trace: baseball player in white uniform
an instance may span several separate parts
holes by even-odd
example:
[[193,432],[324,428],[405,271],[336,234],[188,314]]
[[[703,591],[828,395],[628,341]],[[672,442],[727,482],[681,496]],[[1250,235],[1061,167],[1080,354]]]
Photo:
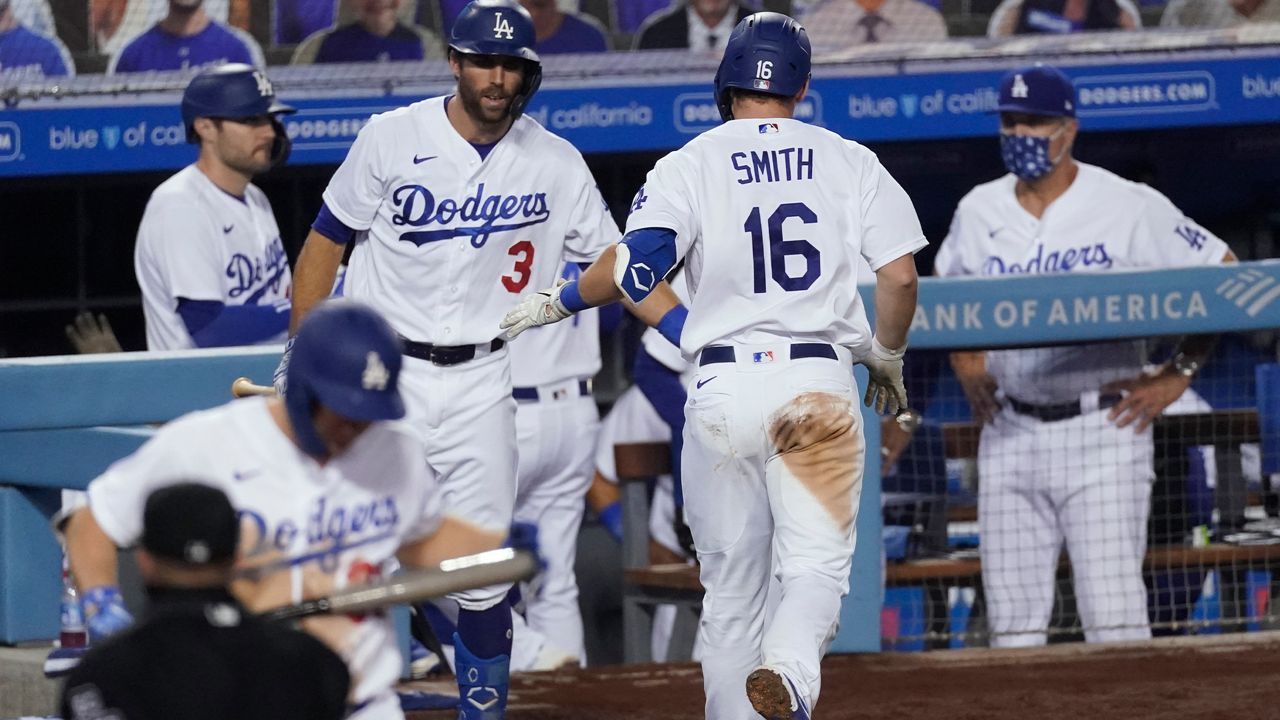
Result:
[[[1122,341],[1003,351],[954,353],[951,360],[976,419],[984,423],[979,448],[979,513],[981,558],[992,645],[1007,647],[1044,644],[1053,603],[1055,574],[1064,540],[1070,557],[1079,613],[1089,642],[1150,638],[1142,568],[1154,470],[1150,422],[1181,396],[1212,347],[1212,338],[1186,338],[1171,362],[1152,375],[1141,372],[1147,354],[1144,341]],[[934,264],[938,275],[996,277],[1009,274],[1097,273],[1235,261],[1227,246],[1153,189],[1073,159],[1071,151],[1078,130],[1073,84],[1056,68],[1040,65],[1012,71],[1001,81],[999,98],[1001,150],[1009,174],[974,188],[960,203]]]
[[[563,261],[589,262],[618,237],[618,230],[580,153],[522,113],[542,78],[529,14],[511,0],[476,0],[463,9],[450,32],[450,63],[458,83],[456,92],[375,116],[363,129],[324,193],[324,203],[297,263],[294,302],[295,322],[328,292],[347,244],[354,243],[343,292],[378,308],[404,340],[406,358],[403,380],[409,422],[427,446],[426,461],[440,477],[447,510],[494,531],[507,527],[514,514],[517,464],[515,410],[505,339],[497,337],[502,314],[530,283],[554,282]],[[462,692],[464,719],[503,717],[511,644],[511,610],[506,586],[459,594],[456,671]]]
[[[434,474],[422,461],[422,448],[414,432],[393,420],[405,414],[400,389],[402,356],[398,337],[374,310],[340,299],[313,311],[298,333],[290,370],[290,395],[285,399],[247,399],[187,415],[166,425],[136,453],[116,463],[88,486],[88,507],[76,511],[64,525],[71,568],[84,595],[88,627],[95,638],[118,631],[130,623],[116,584],[116,548],[135,544],[141,531],[143,503],[154,489],[195,479],[225,491],[240,514],[243,529],[235,593],[250,609],[259,610],[290,604],[372,579],[390,570],[397,557],[403,565],[430,567],[447,558],[498,547],[502,536],[441,512],[441,491]],[[390,719],[403,717],[394,687],[402,668],[393,627],[387,615],[375,612],[360,618],[337,617],[306,621],[305,626],[345,658],[352,676],[351,718]]]
[[185,89],[181,110],[189,142],[200,144],[199,159],[161,184],[151,195],[139,228],[135,250],[135,271],[142,292],[148,350],[167,350],[282,342],[288,328],[292,282],[288,261],[272,209],[265,194],[251,183],[252,178],[285,161],[289,151],[289,141],[277,116],[295,111],[277,100],[272,85],[261,71],[244,64],[227,64],[200,73]]
[[[658,162],[633,203],[624,240],[607,251],[577,282],[528,296],[502,322],[510,333],[563,318],[581,308],[625,296],[638,302],[680,258],[686,258],[691,307],[674,307],[660,324],[700,366],[687,400],[683,467],[685,506],[706,590],[700,627],[707,718],[739,720],[755,712],[766,718],[808,718],[819,694],[821,658],[836,628],[841,599],[847,593],[865,449],[851,365],[855,359],[869,366],[871,381],[864,399],[884,412],[906,405],[900,366],[915,305],[916,275],[912,253],[927,245],[910,199],[867,148],[791,118],[808,87],[811,48],[804,30],[791,17],[760,12],[741,21],[728,41],[714,86],[724,122]],[[877,272],[877,335],[872,338],[855,281],[858,254]],[[769,577],[776,568],[782,595],[771,617],[765,615]]]

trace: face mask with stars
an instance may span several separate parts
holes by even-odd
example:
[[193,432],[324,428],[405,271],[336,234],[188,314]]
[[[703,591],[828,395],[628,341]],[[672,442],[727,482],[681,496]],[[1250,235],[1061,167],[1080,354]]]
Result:
[[1000,133],[1000,146],[1002,159],[1007,170],[1023,180],[1036,180],[1048,174],[1060,160],[1065,151],[1055,158],[1049,158],[1049,147],[1052,140],[1060,135],[1066,128],[1062,127],[1049,136],[1018,135],[1004,132]]

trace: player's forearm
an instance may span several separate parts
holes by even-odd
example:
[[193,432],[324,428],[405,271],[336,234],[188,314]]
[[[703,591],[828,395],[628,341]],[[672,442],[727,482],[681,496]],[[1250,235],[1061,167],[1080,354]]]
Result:
[[665,281],[656,286],[653,291],[640,304],[633,304],[624,298],[625,304],[635,317],[650,327],[657,327],[660,322],[672,309],[681,304],[679,298]]
[[445,560],[495,549],[502,546],[504,534],[487,531],[461,519],[445,516],[435,533],[425,539],[403,546],[397,553],[398,559],[407,566],[430,568],[435,567]]
[[345,246],[334,242],[313,229],[309,234],[297,262],[294,274],[290,335],[294,334],[302,320],[313,307],[327,297],[332,291],[337,271],[345,251]]
[[891,261],[876,272],[877,279],[875,316],[876,336],[883,347],[895,349],[906,345],[908,331],[915,312],[917,297],[918,281],[913,257],[908,254]]
[[584,271],[577,282],[578,286],[578,292],[583,302],[592,307],[603,305],[623,299],[623,294],[617,287],[613,278],[614,266],[616,258],[616,245],[610,245],[593,264]]
[[77,511],[68,519],[64,528],[64,534],[69,565],[77,586],[82,592],[92,588],[117,585],[118,581],[117,566],[117,549],[114,543],[99,526],[88,506]]
[[956,351],[949,354],[950,363],[956,375],[962,377],[972,377],[986,374],[985,359],[985,351]]

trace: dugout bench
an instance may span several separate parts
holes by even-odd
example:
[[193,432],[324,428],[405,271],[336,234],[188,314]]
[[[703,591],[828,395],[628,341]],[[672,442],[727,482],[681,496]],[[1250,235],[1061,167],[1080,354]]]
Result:
[[[650,488],[655,477],[670,473],[670,446],[665,443],[615,444],[615,458],[624,507],[624,586],[623,590],[624,660],[629,663],[652,661],[651,640],[655,607],[661,604],[675,605],[676,617],[667,652],[668,660],[688,660],[691,654],[703,592],[696,565],[667,563],[651,564],[648,533]],[[1239,611],[1245,605],[1243,574],[1252,569],[1280,570],[1280,544],[1240,545],[1217,543],[1204,546],[1166,546],[1149,548],[1144,564],[1145,573],[1182,569],[1213,569],[1219,573],[1224,610],[1221,626],[1232,631],[1245,629]],[[926,594],[927,640],[946,639],[947,592],[950,587],[981,587],[981,561],[975,557],[936,557],[887,563],[884,575],[885,588],[922,588]],[[1163,416],[1153,425],[1153,442],[1170,444],[1172,454],[1197,446],[1223,446],[1260,441],[1259,415],[1254,409]],[[976,459],[980,427],[973,423],[947,423],[942,430],[947,459]],[[1219,500],[1219,509],[1229,511],[1243,507],[1244,499],[1230,487]],[[1064,554],[1058,577],[1070,576],[1070,562]]]

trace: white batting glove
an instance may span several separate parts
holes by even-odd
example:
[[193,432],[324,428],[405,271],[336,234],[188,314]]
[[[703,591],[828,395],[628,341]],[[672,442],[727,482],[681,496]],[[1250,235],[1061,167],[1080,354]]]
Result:
[[567,281],[562,278],[555,286],[524,296],[516,307],[509,311],[500,323],[500,329],[505,330],[504,335],[507,340],[513,339],[521,333],[530,328],[554,323],[570,317],[573,313],[566,308],[560,299],[560,291]]
[[873,336],[871,353],[860,360],[860,364],[866,366],[869,372],[869,382],[864,398],[865,406],[874,407],[877,413],[895,415],[899,410],[907,407],[907,397],[902,372],[906,346],[896,349],[886,348]]

